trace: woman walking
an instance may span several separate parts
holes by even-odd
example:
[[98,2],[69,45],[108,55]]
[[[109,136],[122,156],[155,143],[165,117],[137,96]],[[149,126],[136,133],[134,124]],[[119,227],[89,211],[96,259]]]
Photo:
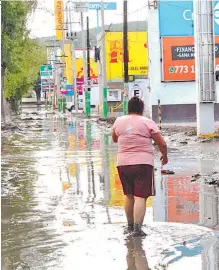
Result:
[[153,150],[152,139],[156,142],[162,155],[161,158],[162,165],[168,164],[167,151],[167,146],[155,122],[145,117],[143,117],[144,105],[143,101],[137,97],[132,97],[128,103],[128,115],[117,118],[113,126],[112,133],[112,138],[115,143],[118,142],[117,167],[125,196],[125,209],[128,225],[126,232],[130,233],[134,236],[147,236],[141,229],[145,214],[147,197],[155,195],[154,182],[154,154]]

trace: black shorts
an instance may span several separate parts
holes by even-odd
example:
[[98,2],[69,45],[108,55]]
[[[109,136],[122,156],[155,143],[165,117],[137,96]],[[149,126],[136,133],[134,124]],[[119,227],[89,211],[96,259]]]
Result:
[[135,197],[148,198],[149,196],[153,196],[155,195],[154,174],[154,167],[150,165],[144,164],[140,164],[136,165],[131,165],[119,166],[117,167],[119,175],[123,188],[124,194],[127,195],[134,195]]

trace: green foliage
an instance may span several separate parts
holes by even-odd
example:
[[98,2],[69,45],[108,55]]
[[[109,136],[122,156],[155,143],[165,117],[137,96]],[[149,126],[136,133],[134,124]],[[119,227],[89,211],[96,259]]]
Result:
[[15,47],[11,52],[11,59],[14,65],[12,69],[6,69],[5,84],[5,98],[9,98],[13,96],[18,98],[29,90],[29,88],[33,87],[35,82],[37,79],[40,65],[44,64],[46,59],[46,51],[45,47],[38,45],[36,41],[26,38],[23,44],[19,47]]
[[10,56],[11,49],[15,46],[19,46],[20,43],[22,43],[24,37],[28,35],[28,32],[26,24],[28,17],[31,12],[36,6],[36,1],[2,1],[1,6],[2,11],[1,14],[1,25],[2,29],[1,33],[2,41],[1,45],[2,47],[2,64],[5,64],[7,67],[11,65]]
[[29,32],[27,28],[27,21],[29,16],[36,6],[37,2],[35,1],[5,1],[1,3],[2,9],[2,15],[1,19],[2,27],[2,41],[1,45],[2,51],[1,65],[6,69],[4,81],[5,81],[5,86],[4,93],[5,97],[9,99],[12,97],[19,99],[21,94],[26,93],[33,84],[37,77],[39,70],[41,64],[45,63],[46,57],[46,48],[43,46],[39,46],[37,42],[29,38]]

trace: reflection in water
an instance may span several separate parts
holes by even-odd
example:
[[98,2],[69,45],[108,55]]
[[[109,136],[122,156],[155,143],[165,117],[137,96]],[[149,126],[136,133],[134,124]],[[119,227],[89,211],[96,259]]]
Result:
[[130,236],[129,236],[126,240],[125,244],[127,248],[127,261],[128,269],[126,270],[149,270],[148,262],[146,256],[145,252],[143,248],[143,239],[141,238],[134,238]]
[[173,177],[166,177],[167,199],[167,221],[172,222],[194,223],[198,223],[199,219],[199,185],[195,183],[191,183],[191,177],[180,177],[177,176]]
[[[94,164],[94,163],[92,159],[92,153],[91,155],[92,145],[92,136],[91,123],[92,122],[88,121],[86,123],[86,139],[87,151],[89,154],[87,162],[88,164],[87,168],[88,172],[88,177],[89,191],[90,189],[89,193],[92,198],[91,202],[95,202],[94,201],[96,197],[95,184]],[[91,190],[91,186],[89,185],[92,185],[92,193]],[[90,180],[91,177],[91,182]]]
[[202,254],[202,270],[219,270],[219,243],[218,239],[208,239],[210,238],[203,240],[202,243],[204,250],[204,251]]
[[161,221],[176,222],[197,224],[205,226],[213,229],[219,231],[219,187],[205,183],[205,178],[210,177],[209,175],[205,177],[199,181],[191,181],[191,175],[188,171],[187,176],[183,175],[167,176],[157,177],[156,189],[157,195],[154,202],[154,221]]
[[[159,227],[159,223],[150,223],[153,217],[152,207],[155,221],[198,223],[218,230],[219,217],[218,202],[218,188],[202,183],[190,181],[192,172],[188,171],[169,177],[161,177],[158,169],[156,173],[156,185],[157,195],[155,199],[150,198],[147,203],[149,213],[146,217],[146,221],[150,235],[145,240],[128,238],[124,241],[122,233],[122,226],[126,221],[122,207],[124,203],[124,198],[122,188],[116,167],[116,145],[111,142],[110,131],[101,130],[95,122],[79,119],[68,124],[55,117],[49,116],[40,123],[42,131],[35,133],[37,122],[20,122],[25,131],[25,135],[16,135],[3,140],[2,175],[2,252],[4,270],[21,269],[43,269],[47,270],[70,269],[74,268],[75,257],[71,254],[80,253],[84,261],[88,253],[92,253],[90,260],[96,256],[95,251],[100,250],[109,261],[108,265],[104,266],[105,269],[125,269],[125,263],[131,269],[149,269],[144,251],[147,247],[148,262],[154,256],[159,258],[166,247],[165,259],[171,266],[177,263],[181,264],[184,258],[202,258],[203,270],[209,269],[218,270],[218,241],[209,238],[196,240],[196,228],[188,241],[181,228],[176,231],[176,227],[166,223],[166,229]],[[125,253],[124,242],[127,248],[127,262],[124,256],[120,258],[117,252],[117,245]],[[119,258],[122,262],[120,267],[111,267],[111,263]],[[175,240],[170,243],[165,235],[169,234]],[[101,246],[93,245],[97,237]],[[100,230],[106,242],[101,243]],[[205,168],[205,162],[196,166]],[[112,250],[115,250],[115,256],[111,259]],[[62,250],[69,250],[68,257]],[[110,250],[104,253],[103,246]],[[218,161],[215,161],[214,167],[218,167]],[[90,269],[103,269],[96,266]],[[178,157],[179,165],[182,157]],[[207,168],[212,171],[211,164]],[[149,257],[150,250],[154,250]],[[174,268],[169,268],[179,270],[178,266]],[[96,234],[91,237],[92,231]],[[87,240],[92,238],[93,243]],[[182,244],[187,241],[186,245]]]
[[200,220],[199,224],[213,229],[218,231],[219,233],[219,187],[210,185],[201,182],[200,187],[201,185],[200,192]]
[[183,258],[187,257],[194,257],[201,254],[203,250],[203,247],[200,242],[200,238],[199,238],[188,241],[186,241],[180,245],[179,243],[177,246],[174,246],[171,248],[175,250],[173,251],[167,251],[163,259],[164,262],[165,260],[167,264],[170,265],[179,261]]

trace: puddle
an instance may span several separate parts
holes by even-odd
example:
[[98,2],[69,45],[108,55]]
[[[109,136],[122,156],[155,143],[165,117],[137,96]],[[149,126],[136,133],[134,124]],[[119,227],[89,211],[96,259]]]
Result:
[[[219,244],[215,234],[219,233],[219,187],[205,183],[202,178],[192,182],[192,174],[199,173],[206,177],[213,172],[219,172],[219,160],[213,156],[205,155],[205,159],[190,155],[194,150],[188,145],[182,146],[179,152],[175,146],[170,146],[170,159],[169,164],[166,168],[175,171],[175,175],[160,176],[161,169],[158,154],[155,162],[156,172],[156,197],[147,201],[147,210],[145,222],[148,235],[144,240],[138,240],[124,237],[123,230],[126,221],[122,207],[124,202],[122,189],[116,168],[116,156],[117,146],[111,141],[110,131],[99,127],[94,121],[89,121],[81,118],[71,123],[66,122],[53,115],[46,115],[38,111],[41,121],[35,120],[27,122],[16,120],[16,124],[22,126],[23,133],[3,137],[2,153],[2,269],[6,270],[19,269],[70,269],[77,268],[84,269],[89,262],[89,269],[178,269],[219,269]],[[210,143],[201,151],[213,150],[215,146]],[[104,266],[100,264],[100,258],[104,262]],[[189,149],[189,156],[185,149]]]

